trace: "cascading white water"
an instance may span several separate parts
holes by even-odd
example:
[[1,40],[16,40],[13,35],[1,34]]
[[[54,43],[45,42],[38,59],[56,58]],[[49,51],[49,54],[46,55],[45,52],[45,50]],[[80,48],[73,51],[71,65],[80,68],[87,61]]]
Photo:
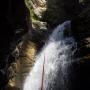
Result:
[[[39,55],[37,55],[35,64],[31,71],[27,77],[24,84],[23,90],[41,90],[42,80],[43,62],[44,64],[44,68],[43,85],[43,90],[69,90],[68,85],[69,68],[70,64],[74,61],[73,56],[74,53],[76,49],[76,43],[71,35],[70,36],[71,22],[69,21],[67,21],[57,27],[50,36],[49,39],[43,49]],[[45,64],[44,61],[44,57],[45,59]],[[66,32],[66,36],[65,34]]]

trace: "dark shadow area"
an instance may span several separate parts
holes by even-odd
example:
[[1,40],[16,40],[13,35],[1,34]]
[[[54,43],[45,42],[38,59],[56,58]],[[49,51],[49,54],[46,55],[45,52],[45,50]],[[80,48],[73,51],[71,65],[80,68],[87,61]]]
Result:
[[77,16],[77,17],[72,20],[71,24],[72,26],[71,25],[72,31],[72,33],[74,37],[78,44],[78,49],[76,53],[77,58],[78,57],[82,56],[80,57],[83,57],[90,54],[90,7],[89,7],[85,9],[84,9],[82,13]]
[[83,6],[80,2],[79,4],[79,0],[67,0],[69,1],[65,0],[47,0],[47,9],[43,14],[43,21],[47,22],[48,23],[50,27],[54,28],[55,27],[59,24],[60,24],[65,21],[68,20],[70,20],[75,17],[79,14],[80,14],[80,13],[83,9],[85,6]]
[[75,57],[79,59],[79,62],[72,64],[73,68],[73,71],[70,76],[72,77],[70,77],[71,79],[71,85],[72,89],[69,90],[87,90],[87,89],[89,90],[90,88],[90,69],[89,71],[90,67],[90,9],[89,4],[90,6],[90,1],[87,2],[89,3],[85,2],[86,7],[87,6],[79,15],[74,18],[73,19],[71,23],[72,27],[71,26],[72,32],[72,33],[77,43],[77,50],[75,54]]
[[[14,62],[15,60],[15,59],[12,55],[11,57],[11,53],[15,48],[15,47],[21,39],[24,34],[28,32],[28,21],[26,16],[28,15],[28,9],[26,8],[24,0],[5,0],[7,1],[2,0],[0,3],[0,90],[1,90],[2,87],[2,90],[5,90],[5,87],[9,79],[7,75],[7,68],[9,67],[10,63]],[[13,48],[12,46],[13,44]],[[18,32],[20,33],[17,33]]]

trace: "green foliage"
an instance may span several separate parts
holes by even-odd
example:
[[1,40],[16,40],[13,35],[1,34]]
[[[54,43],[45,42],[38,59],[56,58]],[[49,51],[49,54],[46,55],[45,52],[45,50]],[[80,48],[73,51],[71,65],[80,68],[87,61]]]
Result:
[[29,0],[25,0],[26,5],[30,12],[30,18],[35,20],[39,20],[40,18],[35,14],[32,6]]

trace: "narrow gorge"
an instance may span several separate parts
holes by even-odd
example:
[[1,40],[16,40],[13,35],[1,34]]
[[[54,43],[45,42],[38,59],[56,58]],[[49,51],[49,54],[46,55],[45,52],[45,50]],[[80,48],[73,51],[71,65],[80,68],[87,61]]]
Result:
[[89,90],[90,88],[90,55],[90,1],[88,0],[35,0],[9,0],[5,1],[1,1],[0,6],[0,12],[1,10],[0,17],[0,30],[1,28],[0,39],[1,42],[0,47],[0,90]]

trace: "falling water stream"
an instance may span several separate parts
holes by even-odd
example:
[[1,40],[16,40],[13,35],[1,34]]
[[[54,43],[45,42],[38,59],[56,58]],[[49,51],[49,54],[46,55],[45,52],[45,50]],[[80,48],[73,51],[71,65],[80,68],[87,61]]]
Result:
[[[23,90],[41,90],[42,80],[43,65],[44,67],[43,84],[43,88],[42,90],[70,90],[69,87],[69,78],[68,80],[69,74],[71,69],[70,68],[71,63],[73,63],[75,61],[73,56],[75,51],[76,51],[77,47],[77,45],[75,41],[70,32],[71,28],[71,22],[69,21],[67,21],[62,24],[56,27],[55,29],[50,36],[48,41],[47,41],[45,46],[43,48],[40,54],[37,55],[35,60],[36,60],[34,67],[32,69],[26,78],[23,88]],[[45,63],[44,61],[45,59]]]

